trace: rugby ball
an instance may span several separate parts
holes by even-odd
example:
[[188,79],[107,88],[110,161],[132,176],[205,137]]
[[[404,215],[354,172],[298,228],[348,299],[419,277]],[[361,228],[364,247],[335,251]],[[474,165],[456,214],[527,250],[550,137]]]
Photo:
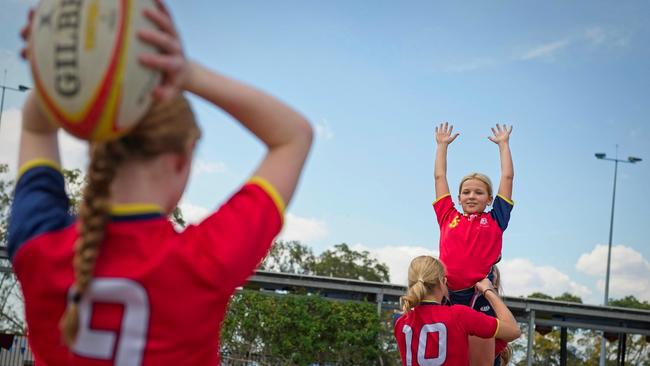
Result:
[[160,73],[140,65],[137,59],[142,52],[156,52],[154,48],[137,39],[137,30],[156,27],[141,14],[145,7],[155,8],[154,0],[41,0],[36,9],[31,28],[30,45],[30,64],[38,101],[48,117],[71,134],[83,139],[95,141],[105,141],[117,138],[132,128],[148,109],[152,100],[151,91],[160,81]]

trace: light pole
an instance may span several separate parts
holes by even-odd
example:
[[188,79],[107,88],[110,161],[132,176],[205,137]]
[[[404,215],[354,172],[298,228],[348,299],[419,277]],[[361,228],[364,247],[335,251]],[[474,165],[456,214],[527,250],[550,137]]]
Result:
[[3,84],[0,83],[0,87],[2,90],[0,98],[0,127],[1,125],[2,119],[2,115],[4,103],[5,90],[8,89],[12,91],[24,92],[30,89],[29,87],[23,85],[19,85],[18,88],[8,87],[10,86],[2,85],[6,83],[6,78],[7,70],[5,69],[4,71]]
[[23,85],[19,85],[18,88],[15,88],[4,85],[0,85],[0,87],[2,90],[0,98],[0,125],[1,127],[2,118],[2,114],[4,102],[5,90],[7,89],[13,91],[24,92],[30,89],[29,87]]
[[[630,163],[634,164],[643,160],[641,158],[629,156],[627,160],[618,159],[618,145],[616,145],[616,156],[613,158],[608,158],[605,153],[596,153],[595,156],[597,159],[604,160],[613,161],[615,165],[613,191],[611,211],[610,224],[607,259],[606,276],[604,295],[604,306],[608,306],[609,289],[611,254],[612,243],[615,202],[617,171],[618,163]],[[605,366],[606,350],[606,340],[603,333],[601,344],[600,366]]]

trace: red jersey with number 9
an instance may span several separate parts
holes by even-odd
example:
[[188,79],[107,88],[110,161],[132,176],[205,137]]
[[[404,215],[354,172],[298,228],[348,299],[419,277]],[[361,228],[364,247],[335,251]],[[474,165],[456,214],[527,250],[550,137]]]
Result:
[[443,306],[434,302],[423,302],[399,318],[395,323],[394,331],[402,361],[403,366],[427,366],[431,365],[460,366],[469,366],[469,359],[468,336],[472,335],[484,338],[491,338],[495,336],[498,329],[498,319],[494,318],[462,305]]
[[71,350],[63,345],[58,324],[66,306],[66,298],[73,281],[73,246],[78,237],[77,225],[69,210],[63,176],[52,162],[37,162],[26,167],[17,182],[9,227],[9,252],[23,291],[30,344],[38,365],[219,365],[219,332],[229,299],[237,287],[244,283],[265,255],[282,226],[283,202],[271,184],[260,178],[252,178],[218,210],[198,225],[191,225],[179,234],[170,221],[151,205],[113,206],[111,222],[107,226],[106,237],[100,248],[92,284],[79,305],[80,325],[77,340]]

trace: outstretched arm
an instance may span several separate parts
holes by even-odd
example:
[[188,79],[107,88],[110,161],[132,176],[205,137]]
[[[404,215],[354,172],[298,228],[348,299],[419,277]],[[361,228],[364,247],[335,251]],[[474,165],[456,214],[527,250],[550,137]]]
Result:
[[450,193],[447,178],[447,153],[448,147],[456,138],[459,134],[457,133],[452,135],[453,129],[453,125],[449,125],[446,121],[435,128],[436,152],[434,167],[434,176],[436,199],[441,197]]
[[254,174],[265,179],[275,187],[285,203],[289,202],[293,194],[312,142],[313,132],[308,122],[297,112],[275,98],[261,91],[208,69],[185,58],[179,37],[168,11],[161,1],[157,0],[158,9],[147,9],[144,14],[157,25],[160,30],[142,30],[139,34],[140,38],[162,50],[162,54],[145,54],[140,56],[140,60],[144,65],[163,71],[164,81],[154,92],[155,97],[164,100],[183,90],[191,92],[218,106],[237,120],[263,142],[268,147],[268,152]]
[[481,292],[493,308],[499,321],[499,326],[495,335],[495,338],[503,339],[508,342],[515,340],[521,335],[521,331],[514,317],[508,308],[498,295],[491,282],[486,278],[476,284],[476,289]]
[[501,175],[498,194],[511,201],[514,173],[511,151],[509,145],[509,138],[512,131],[512,126],[501,125],[497,124],[496,129],[492,127],[493,136],[487,137],[493,142],[497,144],[499,148],[500,159],[501,163]]

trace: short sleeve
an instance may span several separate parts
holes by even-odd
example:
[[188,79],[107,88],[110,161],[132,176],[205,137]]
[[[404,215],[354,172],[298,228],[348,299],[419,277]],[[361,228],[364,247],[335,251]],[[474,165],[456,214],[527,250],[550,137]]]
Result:
[[490,213],[497,222],[502,231],[506,230],[510,218],[510,214],[514,206],[514,202],[498,194],[494,201],[493,205],[493,209]]
[[438,224],[442,227],[445,222],[449,220],[449,216],[457,212],[455,208],[450,194],[448,194],[438,198],[437,200],[433,202],[433,207],[437,218]]
[[455,305],[451,307],[453,308],[457,320],[460,321],[468,335],[473,335],[482,338],[492,338],[495,336],[498,329],[499,321],[495,318],[487,315],[463,305]]
[[197,261],[214,267],[203,269],[209,273],[216,272],[217,276],[216,280],[220,288],[230,291],[244,283],[266,255],[274,239],[282,228],[284,209],[284,203],[274,187],[264,179],[256,177],[246,184],[213,214],[195,227],[185,231],[193,236],[191,240],[200,242],[191,244],[199,246],[197,255],[207,256],[207,261]]
[[48,160],[39,160],[26,163],[21,170],[17,182],[11,207],[8,229],[8,248],[9,254],[12,259],[23,244],[40,234],[62,229],[73,223],[73,218],[69,212],[69,200],[65,190],[65,182],[57,164]]

